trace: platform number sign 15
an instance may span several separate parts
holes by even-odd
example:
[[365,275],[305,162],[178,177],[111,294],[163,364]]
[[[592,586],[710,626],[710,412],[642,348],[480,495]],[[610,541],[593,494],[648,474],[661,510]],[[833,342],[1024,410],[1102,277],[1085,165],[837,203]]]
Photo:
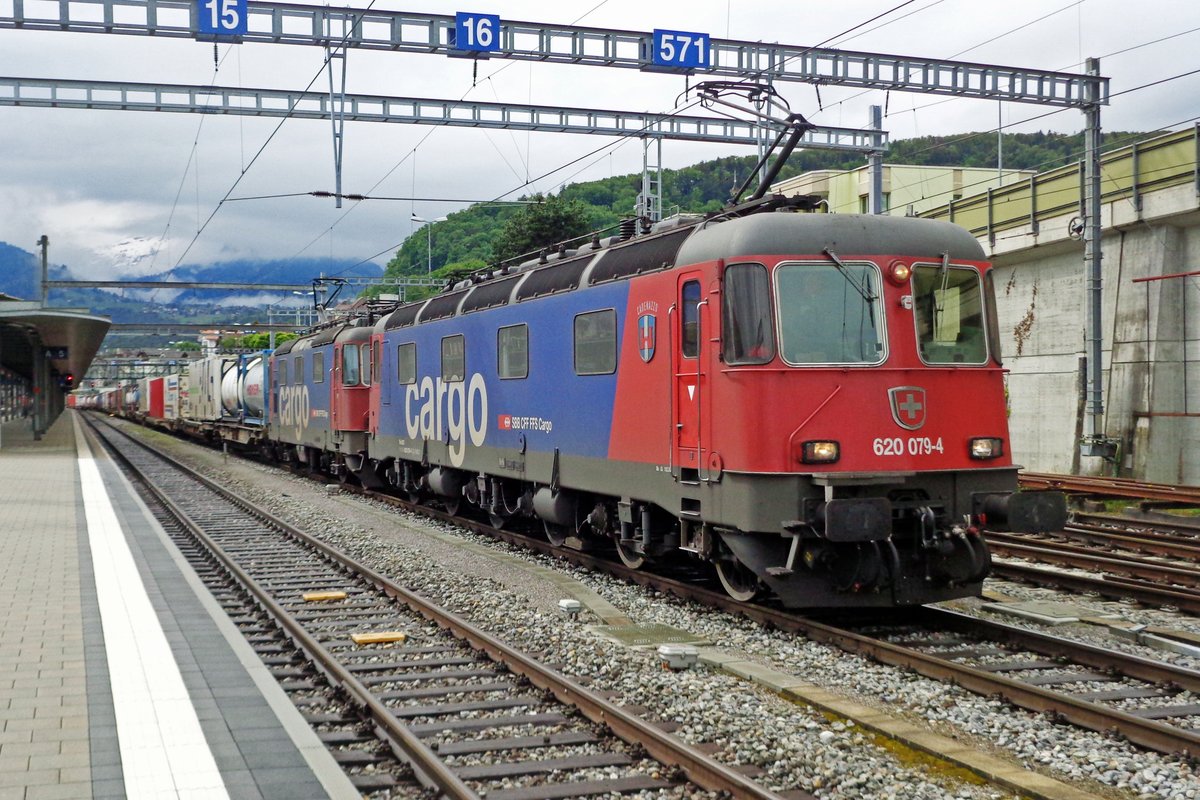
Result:
[[653,32],[653,63],[658,66],[685,68],[708,68],[710,64],[710,39],[709,34],[690,32],[656,29]]
[[248,33],[247,16],[247,0],[197,0],[199,5],[198,22],[199,34],[217,36],[238,36]]
[[499,50],[500,27],[500,19],[499,15],[478,14],[466,12],[457,12],[455,19],[455,38],[451,45],[456,50],[492,52]]

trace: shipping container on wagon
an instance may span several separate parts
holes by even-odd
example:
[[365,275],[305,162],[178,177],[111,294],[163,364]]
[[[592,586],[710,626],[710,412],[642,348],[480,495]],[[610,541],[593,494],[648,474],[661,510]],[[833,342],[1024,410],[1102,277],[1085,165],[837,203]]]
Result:
[[235,419],[248,424],[262,424],[266,408],[266,366],[271,352],[265,351],[260,353],[240,355],[225,365],[221,381],[221,402],[225,417],[229,419]]
[[177,373],[162,377],[163,393],[163,412],[160,418],[169,421],[174,421],[180,419],[180,377]]
[[147,417],[154,419],[164,419],[165,391],[165,380],[163,376],[147,379],[147,404],[146,413]]
[[136,411],[143,416],[149,415],[150,411],[150,384],[153,379],[148,377],[138,379],[136,395],[134,399],[136,403]]
[[193,361],[189,366],[188,397],[189,419],[204,422],[216,422],[224,417],[221,397],[222,379],[227,365],[231,362],[236,362],[236,356],[224,355],[216,355]]

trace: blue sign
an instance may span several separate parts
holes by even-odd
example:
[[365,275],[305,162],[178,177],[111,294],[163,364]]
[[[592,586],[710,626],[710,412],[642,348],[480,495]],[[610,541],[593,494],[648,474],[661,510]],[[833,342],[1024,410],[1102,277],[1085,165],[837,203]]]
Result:
[[477,14],[457,11],[455,21],[455,35],[450,44],[453,49],[481,52],[493,52],[499,50],[500,19],[499,15]]
[[248,0],[198,0],[198,30],[200,34],[210,36],[240,36],[248,33]]
[[657,29],[653,30],[653,47],[652,60],[655,65],[682,68],[708,68],[710,64],[710,39],[709,34],[690,32]]

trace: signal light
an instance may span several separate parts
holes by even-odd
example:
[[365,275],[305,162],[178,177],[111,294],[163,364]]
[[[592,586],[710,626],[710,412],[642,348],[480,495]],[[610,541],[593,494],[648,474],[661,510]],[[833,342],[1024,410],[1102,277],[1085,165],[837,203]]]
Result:
[[73,389],[75,384],[75,380],[73,374],[68,373],[63,376],[63,386],[68,390]]

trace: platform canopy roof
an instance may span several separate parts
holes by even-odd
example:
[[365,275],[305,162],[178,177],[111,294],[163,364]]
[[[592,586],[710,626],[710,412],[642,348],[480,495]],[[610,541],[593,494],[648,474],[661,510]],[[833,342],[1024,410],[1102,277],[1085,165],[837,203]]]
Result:
[[46,307],[39,303],[21,301],[0,293],[0,363],[25,377],[33,377],[33,346],[41,346],[48,354],[48,363],[62,374],[72,374],[79,381],[85,374],[111,325],[110,318],[90,314],[87,309]]

